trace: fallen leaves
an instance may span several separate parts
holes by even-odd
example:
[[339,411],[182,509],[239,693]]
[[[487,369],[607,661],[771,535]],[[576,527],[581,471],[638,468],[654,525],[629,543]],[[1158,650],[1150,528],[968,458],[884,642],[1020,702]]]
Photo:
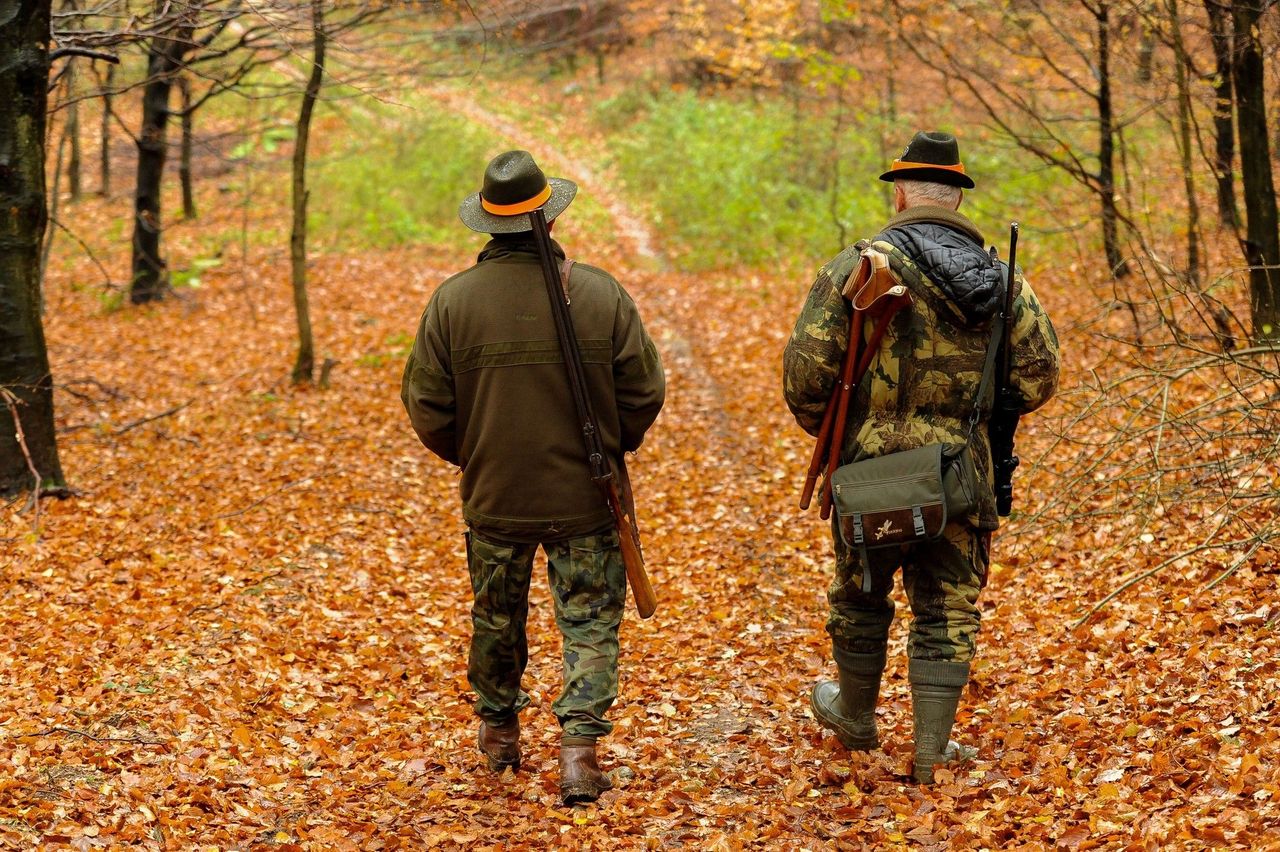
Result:
[[[149,309],[105,314],[92,294],[72,288],[88,261],[62,257],[50,269],[48,331],[56,375],[89,378],[114,392],[58,396],[63,442],[64,465],[80,496],[48,504],[38,539],[13,506],[3,516],[0,666],[12,675],[0,691],[0,839],[11,845],[167,844],[176,848],[380,849],[485,847],[922,848],[1247,846],[1273,836],[1278,819],[1276,573],[1260,563],[1242,568],[1214,596],[1200,593],[1201,571],[1167,575],[1072,631],[1082,601],[1099,599],[1116,580],[1084,569],[1095,551],[1060,535],[1033,544],[997,537],[975,671],[956,732],[980,751],[974,763],[939,770],[934,789],[908,782],[912,746],[903,618],[895,624],[879,714],[884,751],[849,755],[811,720],[804,695],[815,680],[831,676],[823,592],[829,580],[829,530],[794,508],[797,477],[809,449],[778,397],[778,357],[807,282],[756,280],[744,311],[742,275],[695,276],[635,269],[619,247],[579,238],[570,253],[620,271],[666,357],[672,402],[633,465],[646,548],[662,606],[654,620],[623,624],[622,692],[602,754],[617,786],[596,809],[564,810],[555,794],[558,730],[549,706],[559,689],[559,646],[546,590],[535,583],[531,603],[525,767],[497,778],[482,770],[465,676],[469,602],[454,474],[416,445],[397,398],[400,363],[386,342],[410,331],[432,287],[468,257],[433,249],[311,259],[317,340],[342,362],[328,391],[290,388],[290,294],[273,256],[251,257],[247,292],[233,260],[207,272],[200,292]],[[1018,485],[1028,511],[1054,487],[1050,470],[1034,469]],[[1076,311],[1063,282],[1045,279],[1041,295],[1064,318]],[[109,220],[117,211],[87,202],[78,215]],[[1070,322],[1061,322],[1069,351],[1082,345]],[[1029,429],[1032,450],[1051,439]]]

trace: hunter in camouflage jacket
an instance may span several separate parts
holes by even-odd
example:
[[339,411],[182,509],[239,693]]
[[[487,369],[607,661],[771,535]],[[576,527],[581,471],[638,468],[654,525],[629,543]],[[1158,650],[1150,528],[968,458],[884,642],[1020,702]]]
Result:
[[[833,391],[848,340],[851,305],[840,293],[845,281],[858,264],[861,249],[869,244],[888,256],[893,276],[910,290],[913,305],[894,316],[850,408],[841,464],[940,442],[964,442],[995,317],[1000,310],[1007,265],[991,261],[982,235],[965,215],[937,206],[914,206],[892,218],[875,239],[849,247],[825,265],[818,274],[784,352],[784,397],[803,430],[816,436]],[[1058,342],[1053,327],[1031,287],[1019,273],[1012,327],[1011,385],[1019,397],[1023,412],[1031,412],[1049,400],[1057,385],[1059,366]],[[991,453],[984,423],[973,432],[972,448],[980,479],[991,485]],[[970,522],[982,530],[998,527],[993,495],[987,486]],[[863,330],[864,341],[871,332],[870,319]]]

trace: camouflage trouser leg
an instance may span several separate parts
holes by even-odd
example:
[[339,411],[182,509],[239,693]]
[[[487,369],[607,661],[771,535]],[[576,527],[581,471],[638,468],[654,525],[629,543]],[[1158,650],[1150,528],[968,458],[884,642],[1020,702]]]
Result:
[[626,586],[625,573],[616,533],[611,530],[602,534],[580,537],[543,546],[548,554],[548,567],[557,623],[563,635],[563,690],[552,706],[565,736],[594,738],[608,734],[613,726],[603,717],[616,698],[618,687],[617,665],[619,649],[618,632],[625,601]]
[[830,607],[827,629],[837,651],[859,654],[879,653],[884,650],[895,607],[891,597],[895,572],[902,566],[904,586],[913,614],[907,653],[912,659],[964,661],[973,660],[980,617],[976,602],[988,568],[990,534],[961,523],[948,524],[939,540],[909,546],[868,551],[871,592],[862,591],[864,565],[857,550],[847,547],[832,524],[835,544],[835,577],[827,593]]
[[491,542],[470,532],[467,537],[468,565],[474,597],[472,612],[473,633],[469,655],[468,680],[477,697],[476,713],[490,724],[503,724],[528,705],[529,697],[519,688],[528,657],[526,630],[529,588],[536,545],[516,545]]
[[990,533],[976,530],[966,524],[957,523],[946,526],[942,537],[935,541],[913,546],[903,563],[904,588],[911,605],[913,617],[908,643],[908,657],[918,660],[970,662],[975,655],[980,616],[976,603],[987,574],[989,559]]

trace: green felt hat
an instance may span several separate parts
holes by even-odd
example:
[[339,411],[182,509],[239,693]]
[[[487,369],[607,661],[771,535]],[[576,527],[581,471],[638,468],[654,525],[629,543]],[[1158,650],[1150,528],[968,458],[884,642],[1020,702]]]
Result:
[[903,152],[902,156],[894,161],[889,171],[882,174],[879,180],[891,182],[900,179],[930,181],[970,189],[976,185],[966,173],[960,160],[957,139],[949,133],[918,131]]
[[547,220],[553,220],[568,207],[577,192],[577,184],[565,179],[547,177],[527,151],[517,150],[499,154],[490,161],[485,172],[481,191],[466,198],[459,207],[459,215],[466,227],[479,232],[493,234],[517,233],[532,230],[528,213],[541,207]]

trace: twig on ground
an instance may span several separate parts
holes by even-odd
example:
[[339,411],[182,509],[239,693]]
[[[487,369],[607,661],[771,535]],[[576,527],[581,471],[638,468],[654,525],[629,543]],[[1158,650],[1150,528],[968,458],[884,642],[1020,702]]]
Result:
[[219,520],[234,517],[245,514],[264,503],[273,497],[293,487],[335,472],[336,470],[312,475],[288,482],[280,487],[239,510],[214,516],[209,520]]
[[[1266,539],[1264,534],[1258,534],[1244,539],[1227,542],[1209,541],[1176,554],[1164,560],[1153,567],[1134,576],[1120,585],[1101,600],[1072,625],[1073,631],[1084,624],[1113,600],[1138,583],[1154,575],[1170,565],[1188,556],[1209,550],[1227,549],[1243,545],[1264,543]],[[1234,570],[1237,566],[1229,570]]]
[[120,742],[153,745],[166,745],[166,740],[152,739],[141,737],[102,737],[77,729],[59,726],[55,726],[45,730],[36,732],[11,734],[10,737],[16,739],[45,736],[56,733],[60,733],[79,736],[97,742]]
[[1265,536],[1265,533],[1260,533],[1256,540],[1251,548],[1228,568],[1218,575],[1213,581],[1206,585],[1204,591],[1209,591],[1213,589],[1223,581],[1231,576],[1247,561],[1259,550],[1265,546],[1268,540]]
[[127,398],[123,393],[93,378],[78,378],[57,383],[56,387],[61,390],[87,402],[99,402],[89,394],[73,389],[74,385],[88,385],[98,388],[108,398],[119,401]]
[[113,433],[114,436],[119,436],[133,429],[151,422],[173,415],[194,403],[194,399],[188,401],[159,413],[152,415],[130,422]]
[[[29,505],[34,507],[34,530],[38,537],[40,526],[40,513],[41,479],[28,448],[17,407],[19,400],[8,388],[0,388],[0,393],[3,397],[13,419],[15,430],[15,438],[21,449],[33,478],[33,485]],[[27,507],[20,510],[25,512]]]
[[59,220],[50,215],[50,222],[78,243],[90,260],[97,266],[103,277],[104,281],[102,286],[104,290],[117,290],[121,289],[112,279],[109,272],[85,241]]

